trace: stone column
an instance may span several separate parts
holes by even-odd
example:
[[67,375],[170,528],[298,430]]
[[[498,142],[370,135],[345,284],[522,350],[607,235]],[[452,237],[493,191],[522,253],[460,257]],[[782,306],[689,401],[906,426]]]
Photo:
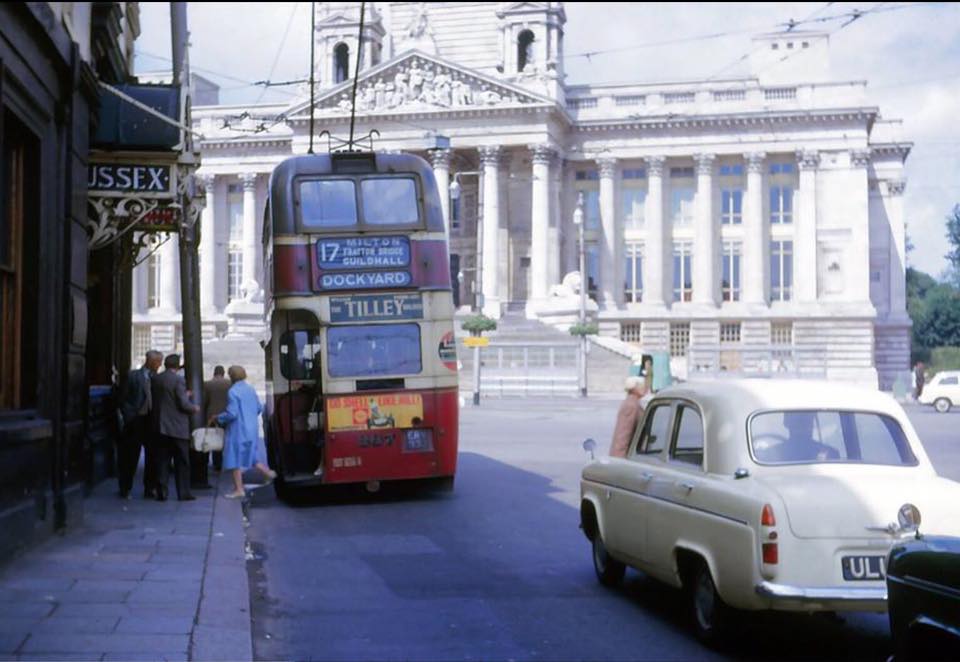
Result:
[[846,277],[847,291],[851,300],[860,303],[870,304],[870,246],[869,223],[869,186],[867,172],[872,154],[869,150],[855,150],[850,153],[850,183],[847,193],[851,211],[849,220],[852,234],[847,256],[849,264],[844,270]]
[[906,285],[905,281],[906,259],[906,247],[905,228],[903,214],[903,195],[906,183],[904,180],[890,180],[886,182],[886,197],[885,204],[890,225],[889,272],[889,285],[890,317],[906,317]]
[[562,275],[561,270],[561,240],[563,224],[562,185],[562,174],[563,156],[556,152],[550,164],[551,185],[550,229],[548,235],[549,262],[548,267],[548,292],[550,286],[560,283]]
[[179,261],[179,234],[171,233],[168,238],[160,249],[160,258],[161,262],[160,269],[161,274],[160,307],[164,312],[174,313],[180,310]]
[[817,267],[816,200],[816,178],[820,155],[814,151],[802,151],[797,154],[799,170],[799,188],[794,212],[795,218],[793,285],[796,301],[806,303],[814,303],[818,298],[817,286],[819,275]]
[[258,283],[257,277],[258,273],[257,266],[260,242],[257,235],[256,202],[256,173],[244,173],[240,175],[243,187],[243,235],[242,281],[244,285],[250,281]]
[[440,202],[442,211],[445,232],[448,242],[450,234],[450,194],[449,190],[450,178],[449,168],[452,154],[451,149],[437,149],[429,151],[440,198]]
[[665,158],[661,156],[646,157],[648,184],[648,191],[645,204],[645,222],[647,233],[644,249],[644,283],[643,302],[664,307],[666,301],[664,293],[666,261],[671,258],[667,251],[668,236],[664,226],[663,199],[663,177]]
[[764,183],[765,153],[750,153],[743,156],[746,161],[747,178],[744,205],[744,221],[743,225],[744,239],[742,255],[743,264],[742,275],[742,290],[744,302],[750,304],[766,304],[768,300],[767,289],[769,254],[769,223],[764,211]]
[[548,245],[549,215],[551,199],[550,182],[550,165],[554,152],[546,145],[531,146],[533,154],[532,160],[531,229],[531,299],[541,300],[546,298],[549,285],[549,257],[550,251]]
[[713,175],[715,154],[699,154],[695,156],[697,175],[696,209],[693,266],[693,302],[716,306],[719,300],[718,256],[719,252],[718,231],[718,224],[713,212]]
[[216,236],[215,212],[216,204],[215,189],[216,177],[211,174],[205,174],[200,177],[206,192],[206,205],[202,211],[201,222],[200,265],[200,287],[201,309],[202,314],[217,313],[214,299],[216,283]]
[[563,250],[561,274],[561,280],[566,274],[578,271],[578,229],[572,222],[577,199],[577,192],[575,188],[575,162],[566,161],[561,176],[562,186],[561,201],[561,216],[559,224],[563,229]]
[[482,292],[484,296],[483,313],[494,318],[500,318],[499,273],[499,170],[501,154],[500,146],[487,146],[479,149],[483,172],[483,231],[481,264],[482,272]]
[[617,226],[615,196],[615,175],[617,167],[617,159],[607,157],[597,159],[600,174],[599,201],[603,237],[600,254],[600,281],[599,286],[602,302],[605,307],[615,306],[623,300],[622,282],[618,281],[617,275],[622,269],[622,243],[620,239]]

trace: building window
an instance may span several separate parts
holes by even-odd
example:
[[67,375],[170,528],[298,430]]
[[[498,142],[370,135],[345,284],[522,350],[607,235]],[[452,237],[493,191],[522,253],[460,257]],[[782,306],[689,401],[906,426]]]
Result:
[[38,294],[40,238],[38,234],[40,191],[39,165],[40,143],[12,113],[3,111],[0,106],[0,127],[4,128],[0,140],[0,268],[0,410],[30,408],[36,404],[39,345],[38,316],[39,298]]
[[626,168],[621,171],[623,180],[641,180],[646,179],[646,172],[644,168],[632,169]]
[[671,357],[686,357],[689,346],[690,332],[690,327],[689,323],[670,323],[670,353]]
[[587,291],[588,295],[596,300],[597,296],[600,267],[600,251],[599,246],[595,243],[588,243],[585,248],[585,268],[587,276]]
[[340,83],[346,80],[349,76],[349,47],[343,43],[338,43],[334,49],[334,83]]
[[527,66],[533,62],[534,58],[534,49],[535,34],[530,30],[524,30],[519,33],[517,43],[517,59],[518,63],[517,72],[523,72]]
[[624,186],[621,193],[622,208],[624,223],[626,229],[639,229],[644,226],[645,214],[645,206],[646,190],[641,188],[625,187]]
[[742,223],[742,205],[743,191],[739,189],[723,189],[721,192],[721,223],[724,225],[738,225]]
[[791,346],[793,343],[793,326],[792,322],[775,322],[771,324],[771,345],[776,346]]
[[450,203],[450,226],[451,230],[457,230],[460,228],[461,214],[461,197],[451,198]]
[[638,303],[642,301],[642,294],[643,286],[642,273],[643,247],[642,243],[633,242],[626,244],[625,267],[625,278],[624,291],[625,301],[629,303]]
[[739,344],[741,341],[741,322],[725,322],[720,324],[720,340],[721,344]]
[[771,178],[769,192],[770,198],[769,203],[771,224],[791,224],[793,212],[793,198],[795,187],[794,177],[796,172],[793,163],[771,163],[769,167]]
[[693,220],[695,211],[694,208],[695,188],[691,186],[673,186],[671,189],[671,219],[674,226],[686,226],[691,224]]
[[723,301],[740,301],[741,293],[741,243],[730,241],[723,243],[722,264],[722,289]]
[[584,201],[585,230],[598,230],[601,226],[601,222],[599,198],[599,190],[582,190]]
[[575,179],[578,181],[599,181],[599,174],[598,170],[578,170],[575,175]]
[[691,265],[692,257],[692,242],[675,242],[673,252],[673,300],[676,302],[688,302],[692,300],[692,269]]
[[241,295],[243,256],[242,250],[231,248],[228,255],[228,301],[233,301],[239,299]]
[[135,326],[133,330],[132,349],[132,365],[136,366],[140,366],[144,360],[146,354],[152,347],[151,334],[151,330],[149,326]]
[[146,266],[147,270],[147,302],[148,308],[156,308],[161,305],[160,298],[161,282],[161,259],[159,254],[155,252],[149,256]]
[[243,230],[243,197],[241,184],[229,184],[227,191],[228,223],[229,223],[229,240],[232,242],[241,242]]
[[792,289],[792,256],[793,242],[789,240],[775,240],[770,243],[771,275],[771,301],[791,301]]

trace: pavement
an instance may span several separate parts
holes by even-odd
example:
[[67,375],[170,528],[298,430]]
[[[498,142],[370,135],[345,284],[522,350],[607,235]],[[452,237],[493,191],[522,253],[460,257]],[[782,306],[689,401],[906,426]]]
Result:
[[197,501],[177,502],[174,490],[166,503],[142,499],[138,475],[133,500],[118,499],[116,480],[108,480],[97,486],[86,501],[83,526],[31,549],[0,570],[0,660],[252,660],[251,624],[242,503],[220,497],[230,490],[229,474],[210,474],[214,490],[196,491]]

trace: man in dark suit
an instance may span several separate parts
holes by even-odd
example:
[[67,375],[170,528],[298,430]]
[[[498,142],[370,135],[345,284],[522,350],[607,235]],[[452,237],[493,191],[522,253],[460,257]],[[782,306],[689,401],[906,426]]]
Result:
[[190,433],[190,415],[200,410],[191,402],[187,391],[184,377],[180,373],[180,355],[171,353],[164,360],[164,372],[157,375],[152,379],[153,424],[157,437],[159,465],[157,500],[166,501],[170,462],[172,456],[175,470],[175,481],[178,499],[182,501],[195,500],[190,491],[189,445]]
[[[213,379],[205,382],[203,388],[203,402],[205,409],[204,421],[207,421],[226,410],[228,398],[228,392],[232,384],[230,380],[225,377],[225,371],[223,366],[219,365],[215,367]],[[213,451],[213,465],[217,472],[221,471],[223,455],[222,451]]]
[[129,372],[120,408],[124,429],[118,449],[118,473],[119,493],[121,498],[129,499],[142,447],[144,451],[144,497],[153,496],[156,488],[158,467],[153,436],[150,424],[150,414],[152,407],[151,379],[157,373],[162,361],[162,353],[152,350],[147,352],[145,362],[141,368]]

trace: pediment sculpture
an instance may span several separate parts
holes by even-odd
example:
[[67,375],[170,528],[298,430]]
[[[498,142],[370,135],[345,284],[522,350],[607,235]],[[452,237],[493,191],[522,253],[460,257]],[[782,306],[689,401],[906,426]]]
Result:
[[[484,107],[522,103],[540,103],[539,99],[464,73],[425,58],[414,56],[378,73],[373,73],[359,82],[357,89],[357,110],[363,112],[403,109],[419,110],[423,109]],[[323,100],[319,106],[324,109],[338,109],[345,112],[350,112],[351,91],[348,87],[334,97]]]

